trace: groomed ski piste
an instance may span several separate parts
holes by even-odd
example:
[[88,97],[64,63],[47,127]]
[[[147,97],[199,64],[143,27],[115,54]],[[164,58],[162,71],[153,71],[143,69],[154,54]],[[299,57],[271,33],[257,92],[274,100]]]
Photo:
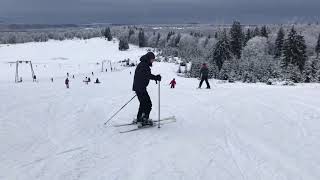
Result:
[[[196,89],[200,81],[176,76],[177,64],[155,62],[152,68],[153,74],[162,74],[161,91],[161,118],[175,116],[177,121],[158,128],[149,128],[122,134],[118,132],[129,127],[113,127],[113,125],[131,122],[136,115],[138,107],[138,99],[134,100],[105,127],[104,122],[135,94],[131,92],[134,68],[121,68],[114,72],[100,72],[99,66],[93,63],[106,59],[116,61],[128,58],[136,60],[147,51],[131,45],[128,52],[118,52],[118,43],[109,42],[98,38],[89,40],[50,41],[43,43],[30,43],[14,45],[1,45],[0,52],[0,180],[7,180],[99,180],[254,180],[319,180],[320,176],[320,99],[320,84],[299,84],[295,86],[268,86],[263,84],[225,83],[215,80],[210,80],[212,90]],[[10,66],[6,61],[15,61],[20,59],[33,61],[39,82],[33,84],[28,67],[22,69],[23,83],[14,83],[15,65]],[[158,86],[151,81],[148,89],[153,103],[152,118],[157,120]],[[94,81],[97,76],[102,83],[98,84],[91,83],[87,85],[82,81],[86,75]],[[70,89],[66,89],[64,82],[67,71],[71,75],[75,74],[75,79],[70,78]],[[170,89],[168,84],[172,78],[176,78],[177,84],[176,89]],[[95,76],[89,75],[94,70]],[[54,76],[54,82],[49,81]]]

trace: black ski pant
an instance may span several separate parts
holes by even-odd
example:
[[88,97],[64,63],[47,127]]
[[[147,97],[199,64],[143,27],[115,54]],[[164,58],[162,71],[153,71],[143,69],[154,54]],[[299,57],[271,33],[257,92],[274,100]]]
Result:
[[199,88],[201,88],[203,81],[205,81],[208,89],[209,87],[210,89],[210,85],[208,81],[208,77],[202,77],[199,85]]
[[139,108],[139,110],[137,116],[137,120],[142,120],[142,118],[147,119],[149,119],[149,117],[152,107],[152,103],[149,95],[148,92],[144,91],[146,92],[137,92],[136,90],[136,94],[140,103]]

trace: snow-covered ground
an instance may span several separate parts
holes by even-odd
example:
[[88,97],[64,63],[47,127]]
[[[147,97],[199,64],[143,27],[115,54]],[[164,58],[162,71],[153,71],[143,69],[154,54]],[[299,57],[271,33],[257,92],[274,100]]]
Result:
[[[58,41],[52,40],[48,42],[40,43],[31,43],[12,45],[0,45],[0,70],[2,71],[0,74],[0,81],[14,81],[16,65],[8,62],[23,61],[32,61],[34,70],[39,80],[47,80],[53,77],[65,77],[66,73],[78,75],[83,75],[84,73],[99,72],[102,70],[102,63],[104,60],[104,69],[109,68],[110,71],[110,65],[109,61],[114,62],[121,61],[128,58],[138,61],[141,54],[145,53],[146,49],[140,49],[139,47],[131,45],[129,51],[118,51],[118,41],[107,41],[102,38],[96,38],[88,40],[74,40]],[[29,64],[21,63],[23,64],[19,64],[19,72],[23,79],[24,80],[32,80],[31,72]],[[112,63],[111,66],[116,65]]]
[[[44,78],[38,83],[27,82],[16,84],[4,79],[0,84],[0,179],[7,180],[53,179],[58,180],[84,179],[89,180],[161,180],[165,179],[176,180],[317,180],[320,176],[320,122],[320,86],[316,84],[304,84],[293,87],[273,86],[258,84],[221,84],[211,79],[212,90],[196,89],[199,80],[177,77],[175,73],[178,67],[174,64],[156,63],[152,69],[154,74],[161,73],[163,77],[161,92],[161,117],[176,115],[177,122],[165,125],[160,129],[152,128],[120,135],[119,131],[127,128],[114,128],[112,125],[131,121],[136,114],[138,103],[136,99],[130,104],[107,126],[102,125],[109,117],[135,94],[131,91],[134,67],[115,72],[100,73],[98,68],[94,77],[99,77],[103,84],[84,84],[82,81],[84,74],[71,80],[70,90],[64,87],[64,78],[59,78],[52,83]],[[78,66],[78,57],[84,65],[100,58],[119,56],[122,52],[115,51],[108,53],[112,48],[116,49],[117,45],[107,44],[104,52],[99,51],[100,46],[95,48],[85,45],[85,41],[62,41],[64,42],[32,43],[0,48],[0,57],[14,60],[19,56],[33,59],[46,62],[55,57],[67,57],[71,65]],[[157,85],[150,81],[149,90],[154,106],[151,117],[157,118]],[[64,47],[74,43],[84,44],[82,49],[61,49],[46,53],[44,49],[48,50],[52,47]],[[134,48],[126,54],[134,58],[143,54],[144,50]],[[170,89],[168,84],[173,77],[177,80],[177,89]],[[109,43],[102,40],[95,39],[86,42],[91,45]],[[43,47],[43,52],[32,53]],[[86,66],[88,73],[92,70],[90,66]],[[37,76],[46,75],[45,70]],[[64,72],[55,76],[66,76]],[[5,69],[1,74],[6,75]],[[63,71],[67,66],[62,66]]]

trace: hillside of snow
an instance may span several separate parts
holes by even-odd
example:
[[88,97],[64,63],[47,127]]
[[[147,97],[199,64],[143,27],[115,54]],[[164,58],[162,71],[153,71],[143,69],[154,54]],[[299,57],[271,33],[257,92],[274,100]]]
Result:
[[[117,51],[118,44],[100,39],[92,39],[85,41],[78,40],[62,41],[52,41],[44,43],[31,43],[7,46],[1,45],[0,50],[0,102],[0,180],[93,180],[212,180],[318,180],[320,176],[320,158],[319,154],[320,140],[320,84],[302,84],[292,87],[237,83],[231,84],[223,84],[215,80],[210,80],[212,90],[196,89],[199,83],[198,79],[187,79],[176,76],[177,66],[173,64],[155,62],[152,71],[155,75],[159,73],[164,77],[161,86],[161,117],[176,116],[177,122],[164,125],[160,128],[150,128],[120,135],[119,131],[131,128],[127,127],[115,128],[113,125],[132,121],[136,115],[138,107],[138,99],[134,100],[105,127],[103,123],[135,94],[131,91],[134,68],[123,68],[119,71],[111,72],[100,72],[100,66],[93,64],[102,59],[109,59],[113,62],[127,58],[137,61],[146,51],[133,46],[126,52]],[[34,83],[27,79],[29,75],[28,68],[21,74],[25,76],[26,82],[14,84],[14,65],[10,66],[6,61],[14,61],[20,58],[32,60],[38,66],[35,70],[40,82]],[[158,88],[154,81],[149,83],[149,92],[153,103],[152,118],[157,120]],[[76,74],[75,79],[70,78],[70,89],[65,89],[64,80],[67,72]],[[93,80],[98,77],[102,84],[82,83],[84,76],[90,76]],[[170,89],[168,85],[172,78],[176,78],[177,84],[176,89]],[[54,77],[54,82],[49,81],[49,77]],[[94,70],[94,76],[89,74]]]
[[[95,38],[87,40],[70,40],[60,41],[50,40],[49,42],[37,43],[33,42],[29,43],[12,45],[0,45],[0,68],[1,72],[0,81],[14,81],[16,65],[11,62],[20,61],[32,61],[34,70],[39,80],[43,79],[46,80],[52,77],[64,77],[68,71],[70,74],[81,74],[95,72],[100,72],[102,68],[102,61],[106,61],[104,67],[110,69],[110,65],[109,61],[114,62],[121,61],[128,58],[135,61],[139,61],[139,57],[147,51],[131,44],[129,51],[118,51],[118,41],[107,41],[102,38]],[[23,63],[19,65],[19,72],[24,79],[28,80],[32,80],[30,70],[30,65]]]

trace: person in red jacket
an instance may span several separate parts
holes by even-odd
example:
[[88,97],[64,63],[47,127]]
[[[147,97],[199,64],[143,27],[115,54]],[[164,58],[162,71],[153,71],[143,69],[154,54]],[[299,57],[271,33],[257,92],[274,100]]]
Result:
[[175,88],[176,83],[175,78],[170,82],[171,88]]

